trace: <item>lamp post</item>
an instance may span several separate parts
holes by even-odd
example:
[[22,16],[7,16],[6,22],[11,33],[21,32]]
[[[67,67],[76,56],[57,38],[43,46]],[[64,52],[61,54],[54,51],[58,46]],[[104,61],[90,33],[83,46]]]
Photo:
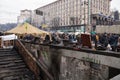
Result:
[[85,0],[83,1],[84,7],[84,34],[86,30],[86,23],[87,25],[86,20],[86,5],[88,5],[88,2]]
[[92,11],[91,4],[92,6],[91,0],[88,0],[88,32],[92,31],[91,30],[91,19]]
[[[84,34],[86,30],[89,30],[89,27],[91,23],[91,0],[82,0],[82,2],[84,13],[84,19],[83,17],[84,23]],[[86,11],[86,9],[87,9],[87,10]],[[87,17],[86,18],[86,16],[87,16]]]
[[86,24],[85,26],[86,22],[85,24],[86,20],[85,22],[86,18],[85,20],[86,16],[85,11],[86,6],[85,8],[86,1],[84,1],[84,34],[86,30]]
[[91,19],[91,2],[90,1],[92,0],[88,0],[88,25],[90,25],[91,21],[90,17]]

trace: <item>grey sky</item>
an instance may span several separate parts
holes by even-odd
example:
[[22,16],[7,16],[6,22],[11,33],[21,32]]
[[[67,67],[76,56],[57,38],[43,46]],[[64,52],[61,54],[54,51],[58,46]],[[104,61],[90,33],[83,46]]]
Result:
[[33,10],[39,7],[52,2],[56,0],[0,0],[0,23],[8,23],[17,22],[17,17],[20,13],[20,10],[28,9]]
[[[17,16],[20,14],[20,10],[29,9],[33,10],[46,4],[50,3],[54,1],[57,1],[55,0],[0,0],[0,23],[8,23],[17,22]],[[115,8],[120,11],[120,0],[112,0],[111,8],[114,9]]]
[[120,0],[112,0],[111,5],[111,9],[115,9],[120,11]]

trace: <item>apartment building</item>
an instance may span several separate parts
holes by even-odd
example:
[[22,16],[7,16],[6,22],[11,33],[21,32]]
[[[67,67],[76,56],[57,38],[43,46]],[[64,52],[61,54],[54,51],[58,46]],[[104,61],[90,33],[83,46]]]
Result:
[[110,4],[111,0],[58,0],[54,2],[44,6],[37,9],[35,10],[43,11],[43,18],[42,22],[43,21],[48,25],[50,26],[48,27],[56,27],[65,26],[76,25],[80,25],[91,24],[90,17],[91,19],[91,14],[100,14],[102,13],[104,15],[109,15],[110,11]]

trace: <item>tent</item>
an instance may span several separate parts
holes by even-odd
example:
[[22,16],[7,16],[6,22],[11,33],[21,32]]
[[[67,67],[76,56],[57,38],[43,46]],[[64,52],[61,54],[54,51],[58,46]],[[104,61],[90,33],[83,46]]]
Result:
[[19,25],[16,27],[10,30],[5,32],[5,33],[9,33],[20,34],[43,34],[41,35],[45,34],[49,34],[49,32],[41,30],[33,26],[28,23],[24,23],[24,24]]

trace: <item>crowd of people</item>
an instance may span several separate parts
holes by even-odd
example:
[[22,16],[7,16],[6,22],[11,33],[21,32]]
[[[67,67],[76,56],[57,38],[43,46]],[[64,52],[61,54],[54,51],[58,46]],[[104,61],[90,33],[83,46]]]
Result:
[[103,34],[92,34],[91,38],[94,43],[95,43],[95,47],[99,49],[107,49],[113,51],[119,51],[120,43],[120,35],[118,34],[113,34],[111,33],[107,34],[109,33],[105,33]]
[[[50,34],[52,35],[46,35],[44,38],[40,36],[35,37],[31,35],[27,35],[22,39],[26,40],[30,40],[32,42],[46,44],[51,44],[55,45],[64,46],[74,47],[81,46],[82,48],[82,41],[83,43],[81,36],[81,34],[76,35],[74,34],[62,33],[64,34],[54,33]],[[94,32],[93,31],[90,35],[91,43],[92,47],[93,47],[97,50],[105,50],[116,51],[120,51],[120,35],[118,34],[113,34],[111,33],[107,34],[109,33],[98,34]]]

